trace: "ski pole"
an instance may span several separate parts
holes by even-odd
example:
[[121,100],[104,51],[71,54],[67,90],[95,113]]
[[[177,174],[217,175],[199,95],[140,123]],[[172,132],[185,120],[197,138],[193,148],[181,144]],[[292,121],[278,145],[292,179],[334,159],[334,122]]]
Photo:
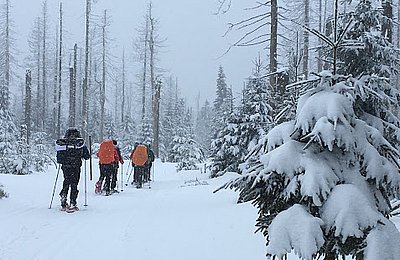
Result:
[[132,167],[130,173],[126,182],[125,186],[128,186],[128,183],[131,175],[133,171],[134,167]]
[[152,180],[154,183],[154,179],[155,167],[155,163],[153,163],[152,172]]
[[89,150],[90,156],[89,160],[90,160],[89,170],[90,180],[94,179],[93,178],[93,172],[92,167],[93,169],[92,162],[92,137],[93,136],[89,135]]
[[123,190],[123,174],[124,176],[123,163],[121,166],[121,193]]
[[128,175],[129,169],[130,171],[131,163],[129,163],[128,166],[127,170],[126,175]]
[[85,159],[84,166],[84,176],[85,180],[84,185],[85,183],[84,187],[85,185],[85,203],[84,205],[85,207],[88,206],[87,203],[87,176],[86,165],[86,161]]
[[62,165],[58,164],[58,169],[54,185],[52,194],[51,201],[49,207],[49,209],[51,209],[54,196],[56,187],[59,174],[61,166]]

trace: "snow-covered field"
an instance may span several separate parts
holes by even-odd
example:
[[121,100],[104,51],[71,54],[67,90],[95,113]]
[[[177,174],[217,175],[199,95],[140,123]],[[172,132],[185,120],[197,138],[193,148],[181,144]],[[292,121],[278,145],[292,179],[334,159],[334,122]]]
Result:
[[[50,167],[47,173],[23,176],[7,175],[0,175],[0,182],[10,197],[0,200],[0,260],[20,260],[93,259],[100,260],[104,259],[169,260],[241,260],[245,259],[258,260],[265,259],[265,241],[260,233],[254,233],[255,228],[256,210],[250,203],[236,205],[237,194],[229,190],[223,190],[215,194],[212,191],[236,175],[231,174],[217,179],[208,179],[206,174],[202,174],[198,171],[187,171],[176,173],[174,164],[163,164],[157,160],[155,167],[154,182],[151,183],[151,188],[137,189],[129,185],[123,185],[123,192],[108,197],[94,194],[94,184],[99,175],[97,165],[94,161],[94,177],[92,181],[87,180],[87,205],[85,208],[84,179],[84,167],[82,167],[82,178],[80,182],[79,206],[81,210],[75,213],[67,213],[59,211],[59,192],[62,179],[61,172],[52,208],[48,210],[57,170]],[[288,260],[299,259],[292,254]],[[395,223],[399,226],[399,218],[394,218]]]
[[84,180],[84,166],[82,170],[78,201],[81,211],[74,213],[59,212],[59,192],[63,178],[61,171],[52,208],[48,208],[57,171],[54,167],[49,169],[47,173],[23,176],[7,175],[0,175],[0,182],[9,196],[0,200],[0,260],[11,260],[101,259],[174,260],[241,260],[245,259],[258,260],[265,259],[265,241],[260,233],[254,233],[255,228],[256,210],[251,204],[236,205],[237,194],[229,190],[224,190],[214,194],[214,190],[235,175],[230,175],[217,179],[209,179],[198,171],[176,172],[173,164],[163,164],[157,160],[155,167],[154,182],[151,183],[151,189],[137,189],[129,185],[124,187],[123,192],[108,197],[94,194],[94,185],[99,175],[96,162],[93,163],[94,172],[92,181],[88,180],[87,207],[85,207]]

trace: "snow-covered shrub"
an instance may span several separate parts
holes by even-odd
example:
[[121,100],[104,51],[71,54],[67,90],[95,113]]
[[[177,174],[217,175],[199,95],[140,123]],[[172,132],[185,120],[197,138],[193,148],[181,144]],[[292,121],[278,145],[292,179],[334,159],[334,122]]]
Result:
[[4,197],[8,197],[8,195],[3,189],[3,185],[0,184],[0,199],[2,199]]
[[52,163],[56,163],[54,158],[55,158],[54,140],[50,139],[47,133],[43,132],[36,132],[32,134],[32,135],[29,147],[30,154],[29,159],[30,165],[33,171],[42,172],[46,169],[48,165]]

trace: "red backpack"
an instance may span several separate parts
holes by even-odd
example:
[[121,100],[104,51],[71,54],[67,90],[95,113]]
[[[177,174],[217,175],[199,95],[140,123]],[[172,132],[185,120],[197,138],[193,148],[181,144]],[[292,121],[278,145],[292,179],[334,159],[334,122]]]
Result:
[[147,147],[145,145],[141,144],[139,144],[135,149],[132,154],[131,156],[132,162],[133,162],[135,166],[144,166],[146,163],[148,159]]
[[108,139],[105,139],[100,145],[100,147],[98,153],[98,157],[101,165],[102,164],[110,164],[114,162],[115,160],[115,148],[113,143],[112,140]]

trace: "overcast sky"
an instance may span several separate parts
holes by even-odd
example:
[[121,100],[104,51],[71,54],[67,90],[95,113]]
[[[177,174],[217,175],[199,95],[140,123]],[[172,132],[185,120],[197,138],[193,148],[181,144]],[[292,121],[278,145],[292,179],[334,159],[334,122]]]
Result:
[[[240,0],[241,7],[236,3],[227,15],[212,15],[217,9],[218,4],[217,0],[153,0],[154,16],[159,19],[161,36],[166,38],[160,58],[160,66],[166,70],[165,75],[172,75],[178,78],[179,84],[183,94],[188,98],[188,102],[191,106],[200,90],[203,102],[205,98],[214,100],[218,66],[223,65],[227,79],[227,83],[232,86],[237,96],[242,87],[244,79],[250,75],[252,62],[257,55],[258,51],[263,51],[261,47],[241,48],[232,49],[228,54],[220,57],[237,38],[239,34],[230,34],[226,37],[222,37],[226,30],[228,22],[237,21],[247,15],[243,8],[251,6],[254,0]],[[101,15],[106,8],[112,19],[110,30],[113,39],[114,55],[121,56],[123,46],[127,54],[131,54],[133,40],[136,36],[136,30],[143,21],[146,8],[146,0],[97,0],[93,7],[93,13]],[[26,49],[26,41],[33,26],[33,19],[40,15],[42,0],[11,0],[12,6],[12,14],[15,26],[17,44],[19,49]],[[64,14],[65,42],[72,47],[75,42],[84,47],[84,28],[85,0],[64,0],[63,4]],[[58,14],[58,6],[59,0],[48,0],[51,28],[55,31]]]

